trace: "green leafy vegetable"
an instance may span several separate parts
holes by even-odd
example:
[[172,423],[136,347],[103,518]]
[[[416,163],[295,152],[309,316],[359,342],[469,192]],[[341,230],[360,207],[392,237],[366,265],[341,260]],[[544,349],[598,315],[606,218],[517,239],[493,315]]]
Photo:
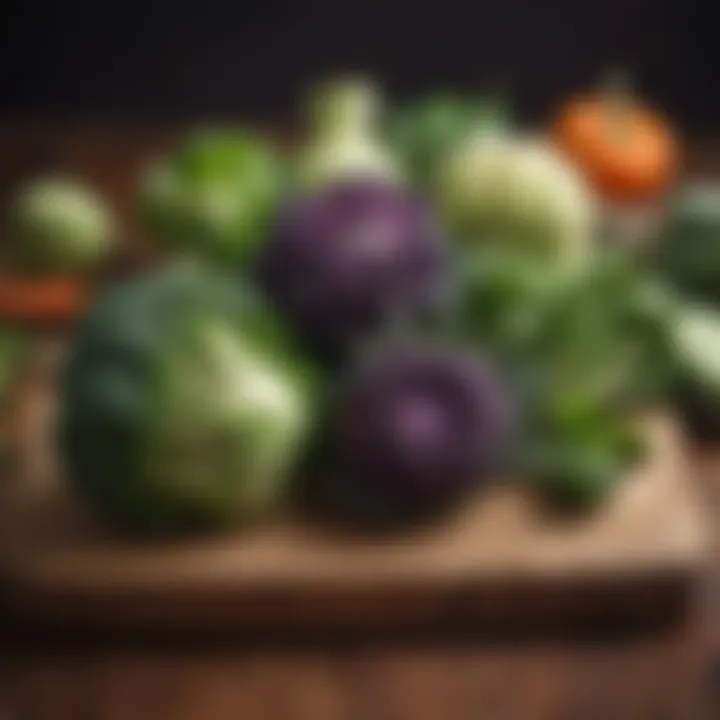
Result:
[[401,106],[387,120],[386,126],[391,145],[403,161],[410,176],[418,187],[428,189],[434,180],[439,162],[458,144],[462,142],[472,132],[483,129],[492,130],[505,126],[509,121],[507,108],[500,100],[493,98],[468,98],[446,94],[439,94]]
[[383,143],[376,131],[377,116],[380,110],[380,95],[378,90],[368,79],[338,79],[313,87],[305,101],[307,136],[297,158],[297,180],[303,188],[316,188],[340,181],[373,179],[399,184],[403,179],[399,165],[390,151]]
[[720,312],[712,304],[691,302],[686,304],[678,314],[673,333],[674,371],[673,398],[696,436],[711,439],[717,438],[720,432]]
[[557,265],[565,271],[575,272],[586,267],[592,258],[595,230],[595,206],[593,197],[576,169],[546,141],[517,135],[511,132],[493,133],[479,131],[468,136],[441,162],[435,187],[435,195],[440,213],[453,234],[471,250],[491,246],[511,249]]
[[518,470],[536,479],[538,488],[557,504],[586,508],[606,495],[638,455],[638,440],[625,418],[627,410],[666,394],[671,376],[670,332],[675,316],[676,304],[672,295],[625,256],[611,251],[599,253],[594,264],[585,273],[571,276],[547,270],[540,262],[518,253],[498,251],[476,255],[467,266],[461,293],[457,331],[462,339],[491,350],[506,366],[522,399],[524,439]]
[[111,251],[113,235],[113,219],[107,205],[92,189],[85,187],[70,179],[58,177],[48,177],[37,179],[23,186],[10,209],[10,235],[13,259],[25,272],[56,273],[82,271],[92,268]]
[[145,530],[179,530],[245,519],[279,503],[310,424],[310,406],[315,380],[302,359],[295,354],[281,327],[259,299],[227,278],[184,264],[127,282],[105,293],[78,327],[61,384],[61,449],[75,485],[102,513],[120,525]]
[[[602,422],[598,422],[591,434],[574,433],[566,430],[554,437],[539,438],[536,442],[538,446],[534,453],[527,456],[523,467],[540,494],[556,508],[567,510],[585,510],[596,506],[606,499],[615,488],[628,468],[642,458],[644,447],[636,429],[623,426],[617,417],[610,416]],[[612,428],[612,433],[602,434],[608,428]]]
[[667,213],[666,223],[651,254],[651,260],[664,278],[680,291],[695,299],[716,304],[720,303],[720,183],[706,181],[693,183],[682,187],[671,200]]
[[266,141],[252,134],[237,130],[207,130],[198,132],[148,170],[141,193],[141,210],[152,230],[164,241],[173,247],[191,251],[203,257],[224,262],[245,261],[264,239],[267,226],[284,182],[281,162],[275,152]]
[[466,263],[459,298],[458,331],[462,337],[491,348],[511,364],[531,366],[538,383],[549,388],[561,387],[605,401],[643,398],[664,391],[670,369],[670,329],[674,321],[676,304],[672,294],[623,255],[608,250],[597,254],[595,263],[583,273],[571,277],[515,252],[492,252],[477,255]]

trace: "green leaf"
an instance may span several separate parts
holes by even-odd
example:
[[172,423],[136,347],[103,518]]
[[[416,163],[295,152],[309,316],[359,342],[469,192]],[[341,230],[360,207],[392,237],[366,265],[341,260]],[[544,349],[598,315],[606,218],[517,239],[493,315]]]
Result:
[[608,496],[634,464],[642,458],[644,450],[643,442],[635,430],[616,418],[609,416],[595,415],[589,423],[590,416],[586,415],[585,422],[561,429],[555,427],[554,434],[538,437],[526,458],[526,469],[530,474],[533,484],[545,500],[560,509],[586,509],[596,506]]
[[444,93],[430,96],[400,108],[387,121],[387,133],[392,146],[404,161],[410,174],[418,186],[427,188],[431,181],[439,159],[472,131],[482,128],[492,129],[506,126],[509,121],[509,104],[505,98],[483,97],[479,98],[465,97]]

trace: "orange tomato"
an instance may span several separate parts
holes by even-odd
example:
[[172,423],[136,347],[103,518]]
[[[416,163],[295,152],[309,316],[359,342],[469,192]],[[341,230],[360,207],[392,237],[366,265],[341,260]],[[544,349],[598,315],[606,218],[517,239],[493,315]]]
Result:
[[630,95],[607,92],[571,101],[561,110],[552,128],[552,135],[555,141],[580,168],[598,194],[612,201],[633,202],[652,200],[661,194],[672,181],[679,160],[676,140],[667,122],[654,110],[640,105]]

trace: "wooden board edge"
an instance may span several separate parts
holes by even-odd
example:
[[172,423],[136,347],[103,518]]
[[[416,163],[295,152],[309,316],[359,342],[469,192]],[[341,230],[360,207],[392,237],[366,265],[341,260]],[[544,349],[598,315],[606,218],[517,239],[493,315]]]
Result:
[[237,632],[247,635],[272,632],[284,634],[355,633],[369,631],[413,631],[440,628],[494,633],[533,628],[546,630],[591,627],[616,623],[655,625],[673,621],[693,609],[698,602],[699,574],[694,578],[665,574],[644,577],[641,582],[631,578],[567,580],[557,583],[523,581],[511,583],[463,583],[424,590],[421,595],[409,588],[365,589],[362,593],[352,589],[298,591],[286,593],[251,591],[241,593],[195,594],[158,593],[150,596],[127,591],[105,596],[100,604],[92,598],[70,592],[39,594],[10,593],[3,596],[2,615],[12,622],[39,630],[74,629],[84,632],[119,631],[148,633]]

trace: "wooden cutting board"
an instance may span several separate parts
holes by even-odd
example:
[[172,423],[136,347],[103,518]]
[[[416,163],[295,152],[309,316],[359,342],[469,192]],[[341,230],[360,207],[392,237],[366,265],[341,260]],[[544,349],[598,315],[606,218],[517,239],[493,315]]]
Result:
[[516,484],[500,484],[472,500],[452,518],[403,534],[364,537],[325,528],[291,515],[238,533],[171,542],[134,541],[111,534],[68,490],[58,472],[49,439],[53,407],[52,378],[59,350],[56,344],[40,343],[6,414],[5,459],[2,481],[0,568],[7,589],[6,600],[12,612],[40,621],[96,626],[264,628],[364,626],[368,623],[391,624],[480,621],[496,625],[521,618],[541,621],[606,617],[623,613],[645,616],[654,610],[676,608],[691,598],[706,546],[702,518],[694,492],[682,435],[669,415],[655,412],[642,420],[653,449],[646,464],[630,476],[607,505],[591,517],[567,522],[548,516],[532,496]]

